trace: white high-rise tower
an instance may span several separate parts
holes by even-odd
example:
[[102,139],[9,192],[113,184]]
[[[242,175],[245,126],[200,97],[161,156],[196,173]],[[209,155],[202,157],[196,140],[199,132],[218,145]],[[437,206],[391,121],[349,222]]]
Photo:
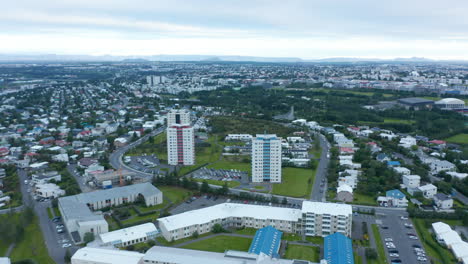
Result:
[[281,183],[281,159],[282,153],[281,142],[281,138],[279,138],[273,134],[257,134],[255,138],[253,138],[252,143],[252,182],[264,182]]

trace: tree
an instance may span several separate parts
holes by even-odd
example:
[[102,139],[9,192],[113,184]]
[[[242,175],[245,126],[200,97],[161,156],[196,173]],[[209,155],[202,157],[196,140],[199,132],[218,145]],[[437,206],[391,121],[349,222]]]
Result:
[[195,239],[199,237],[199,234],[196,230],[194,233],[193,231],[192,238],[194,238]]
[[70,263],[71,261],[71,254],[68,248],[65,253],[64,258],[65,263]]
[[377,259],[377,253],[375,249],[373,248],[366,248],[365,250],[365,254],[367,259]]
[[215,224],[212,228],[212,233],[222,233],[226,231],[220,224]]
[[83,240],[86,245],[88,243],[94,241],[95,237],[94,238],[94,233],[88,232],[86,233],[85,234]]
[[283,197],[282,204],[284,205],[288,204],[286,203],[288,202],[286,197]]
[[229,190],[227,182],[225,182],[220,190],[222,190],[219,192],[223,195],[227,195],[229,192]]
[[203,182],[200,188],[200,192],[205,193],[211,192],[210,191],[211,189],[209,185],[206,181],[203,181]]

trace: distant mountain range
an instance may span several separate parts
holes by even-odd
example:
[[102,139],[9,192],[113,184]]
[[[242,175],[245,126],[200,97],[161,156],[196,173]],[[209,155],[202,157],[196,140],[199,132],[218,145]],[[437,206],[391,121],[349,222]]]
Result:
[[[418,57],[386,59],[372,58],[359,58],[341,57],[307,60],[294,57],[266,57],[244,56],[228,56],[206,55],[162,55],[140,56],[122,56],[102,55],[98,56],[86,55],[62,55],[52,54],[34,55],[12,54],[0,54],[0,62],[95,62],[100,61],[138,63],[143,63],[155,61],[187,61],[210,62],[268,62],[291,63],[303,63],[312,62],[333,63],[346,62],[344,63],[363,62],[450,62],[448,61],[441,61]],[[452,62],[468,62],[460,60],[458,61],[449,61]]]

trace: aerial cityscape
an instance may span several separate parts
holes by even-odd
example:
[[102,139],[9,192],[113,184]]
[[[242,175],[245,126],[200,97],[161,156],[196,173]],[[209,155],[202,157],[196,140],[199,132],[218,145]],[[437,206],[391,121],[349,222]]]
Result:
[[5,4],[1,18],[0,51],[0,264],[301,264],[437,264],[468,263],[468,45],[465,18],[468,4],[450,0],[452,6],[433,1],[394,1],[378,7],[368,0],[333,3],[338,1],[165,1],[120,0],[63,2],[22,0]]

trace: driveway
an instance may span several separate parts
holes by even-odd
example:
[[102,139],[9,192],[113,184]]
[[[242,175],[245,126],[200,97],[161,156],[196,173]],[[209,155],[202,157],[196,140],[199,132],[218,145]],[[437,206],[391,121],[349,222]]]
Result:
[[[322,149],[321,157],[318,165],[314,183],[313,185],[310,200],[315,201],[324,202],[326,198],[327,182],[327,174],[329,159],[328,157],[330,145],[327,140],[322,134],[317,134],[320,141],[320,145]],[[321,187],[322,182],[323,186]]]

